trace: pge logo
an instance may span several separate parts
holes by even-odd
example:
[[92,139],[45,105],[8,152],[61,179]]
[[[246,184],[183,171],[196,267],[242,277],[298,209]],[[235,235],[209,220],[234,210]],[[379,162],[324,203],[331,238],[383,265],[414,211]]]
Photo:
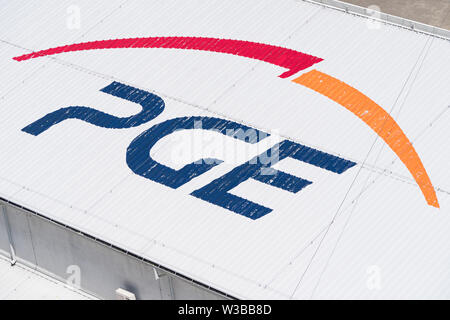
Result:
[[[289,192],[297,193],[312,182],[272,168],[279,161],[289,157],[337,174],[342,174],[355,165],[354,162],[287,140],[283,140],[247,162],[236,167],[221,177],[191,193],[193,196],[251,219],[259,219],[273,210],[232,194],[228,192],[245,181],[252,179]],[[142,133],[132,141],[127,150],[126,162],[129,168],[136,174],[170,188],[176,189],[221,163],[221,159],[204,159],[186,165],[179,170],[175,170],[156,161],[150,156],[150,150],[161,139],[179,130],[194,130],[196,123],[201,123],[203,130],[214,131],[226,136],[252,144],[256,143],[269,136],[268,133],[222,118],[190,116],[171,119],[155,125]],[[439,207],[437,197],[428,175],[420,159],[409,140],[395,121],[386,111],[369,98],[354,88],[335,78],[316,70],[312,70],[291,81],[311,89],[327,97],[347,109],[364,122],[382,138],[405,164],[419,186],[429,206]],[[50,55],[73,51],[119,48],[156,48],[189,49],[218,52],[256,59],[289,69],[279,77],[286,78],[323,60],[297,51],[275,46],[245,41],[224,39],[188,37],[151,37],[145,38],[121,39],[81,43],[39,51],[13,58],[19,61]],[[118,129],[136,127],[156,118],[164,111],[165,104],[162,98],[154,94],[118,82],[114,82],[100,90],[107,94],[138,104],[142,107],[142,111],[132,116],[124,118],[116,117],[85,106],[72,106],[60,109],[46,115],[22,129],[26,133],[38,136],[53,126],[67,119],[78,119],[103,128]],[[245,134],[250,131],[256,134]]]

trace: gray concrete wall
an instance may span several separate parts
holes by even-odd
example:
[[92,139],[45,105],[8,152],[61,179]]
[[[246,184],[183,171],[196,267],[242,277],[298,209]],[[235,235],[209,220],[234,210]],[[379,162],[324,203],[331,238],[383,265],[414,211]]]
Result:
[[71,284],[76,284],[77,276],[73,273],[79,270],[80,288],[101,298],[108,299],[115,299],[115,292],[116,288],[122,288],[134,293],[138,299],[225,299],[221,295],[175,275],[169,273],[170,271],[156,268],[158,274],[163,275],[159,279],[155,279],[153,267],[150,263],[138,259],[58,224],[20,208],[6,203],[6,220],[0,209],[0,244],[1,254],[9,256],[9,241],[7,231],[7,221],[9,222],[12,238],[12,242],[18,261],[39,269],[63,281],[69,279]]

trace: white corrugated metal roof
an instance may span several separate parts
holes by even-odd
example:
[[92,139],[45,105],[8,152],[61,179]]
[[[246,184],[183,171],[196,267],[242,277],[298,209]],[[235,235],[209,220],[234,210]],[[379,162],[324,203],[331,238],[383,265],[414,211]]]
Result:
[[[302,1],[253,0],[249,1],[82,1],[74,8],[71,1],[7,2],[0,7],[1,106],[0,113],[0,196],[239,298],[450,298],[450,209],[449,130],[447,125],[450,115],[450,41]],[[157,161],[175,169],[203,156],[223,158],[231,154],[246,154],[246,158],[224,163],[174,189],[134,173],[127,164],[127,148],[134,139],[149,128],[172,118],[194,116],[223,118],[271,133],[271,137],[252,145],[211,132],[202,136],[204,144],[189,150],[191,161],[179,162],[188,142],[197,139],[191,131],[177,132],[158,141],[149,154]],[[290,158],[281,161],[276,168],[313,182],[296,194],[250,179],[231,189],[231,193],[274,210],[255,220],[189,195],[285,138],[357,164],[340,174]],[[288,78],[278,77],[287,69],[253,59],[207,51],[131,48],[70,52],[18,62],[11,58],[34,51],[88,41],[129,38],[169,36],[243,40],[283,47],[324,59]],[[21,130],[56,109],[82,105],[120,117],[128,117],[141,111],[139,105],[99,91],[113,81],[156,94],[164,100],[165,110],[153,120],[128,129],[108,129],[74,119],[66,120],[35,136]],[[340,80],[369,97],[391,115],[411,142],[426,171],[413,166],[417,176],[413,176],[406,166],[413,158],[410,153],[401,160],[393,150],[404,152],[412,146],[387,145],[374,131],[389,133],[383,128],[373,129],[361,120],[366,114],[348,111],[356,105],[353,100],[344,108],[336,102],[345,92],[328,91],[335,100],[290,80],[315,70]],[[428,174],[441,209],[428,205],[417,182]],[[282,66],[284,60],[271,53],[263,58],[275,60]],[[80,10],[80,28],[72,21]],[[373,125],[374,117],[366,120]]]
[[47,276],[39,272],[20,264],[13,266],[6,260],[2,257],[0,257],[0,300],[45,300],[49,299],[54,300],[80,300],[95,299],[95,298],[81,291],[68,286],[61,282]]

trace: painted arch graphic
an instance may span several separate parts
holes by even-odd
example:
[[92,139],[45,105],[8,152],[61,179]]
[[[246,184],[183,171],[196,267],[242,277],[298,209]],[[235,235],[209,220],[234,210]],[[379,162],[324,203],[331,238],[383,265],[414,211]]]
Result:
[[[80,43],[52,48],[23,55],[12,58],[17,61],[21,61],[68,52],[105,49],[130,48],[155,48],[178,49],[207,51],[234,55],[259,60],[288,69],[278,77],[287,78],[318,63],[323,59],[294,50],[272,45],[239,40],[198,37],[146,37],[144,38],[135,38],[104,40]],[[395,120],[380,106],[364,94],[353,87],[329,75],[313,69],[292,80],[295,83],[306,87],[330,99],[350,111],[372,129],[395,153],[407,168],[420,188],[428,205],[439,208],[439,204],[435,190],[419,156],[410,141]]]

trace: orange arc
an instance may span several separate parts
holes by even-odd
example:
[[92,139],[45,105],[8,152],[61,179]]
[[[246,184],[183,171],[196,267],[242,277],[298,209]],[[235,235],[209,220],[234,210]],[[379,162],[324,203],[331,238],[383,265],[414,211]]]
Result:
[[421,190],[428,204],[439,209],[439,205],[435,190],[420,158],[409,140],[394,119],[381,107],[365,95],[356,89],[341,81],[328,75],[316,70],[312,70],[291,81],[309,88],[329,98],[347,109],[363,121],[385,141],[405,165],[414,178]]

